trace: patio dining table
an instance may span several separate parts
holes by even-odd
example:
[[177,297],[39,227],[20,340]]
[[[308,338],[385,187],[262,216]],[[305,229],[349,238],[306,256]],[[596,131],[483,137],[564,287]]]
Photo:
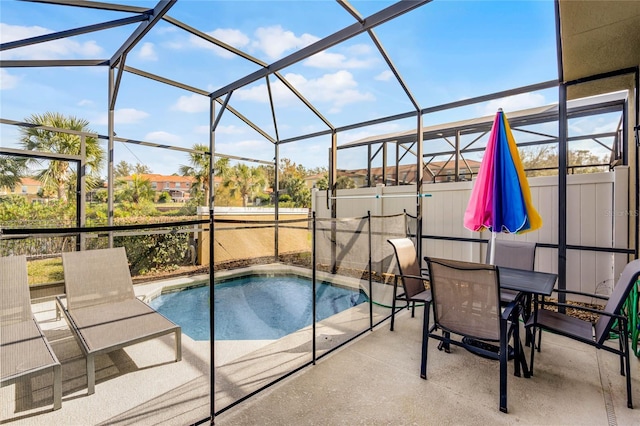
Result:
[[519,292],[526,295],[541,296],[547,296],[551,295],[557,279],[557,274],[544,272],[503,267],[499,267],[500,283],[501,288],[512,290]]
[[[531,314],[531,303],[532,297],[542,297],[551,295],[555,286],[557,279],[557,274],[530,270],[526,270],[504,267],[499,267],[500,283],[501,288],[517,291],[521,294],[520,299],[524,298],[523,309],[523,315],[526,323]],[[525,345],[530,346],[531,338],[530,330],[527,329],[525,336]]]

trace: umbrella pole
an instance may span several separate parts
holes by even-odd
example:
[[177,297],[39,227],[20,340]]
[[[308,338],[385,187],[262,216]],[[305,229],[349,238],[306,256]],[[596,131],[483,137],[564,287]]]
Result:
[[490,253],[490,262],[488,262],[492,265],[495,265],[495,261],[494,263],[495,257],[495,246],[496,234],[495,232],[491,232],[491,236]]

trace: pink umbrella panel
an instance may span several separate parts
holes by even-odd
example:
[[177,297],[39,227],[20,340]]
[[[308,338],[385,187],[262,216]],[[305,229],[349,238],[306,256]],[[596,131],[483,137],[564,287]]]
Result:
[[487,229],[493,232],[517,233],[518,234],[539,229],[542,225],[542,219],[532,204],[530,189],[506,115],[500,109],[495,117],[486,150],[471,195],[464,217],[464,226],[473,231],[482,231]]

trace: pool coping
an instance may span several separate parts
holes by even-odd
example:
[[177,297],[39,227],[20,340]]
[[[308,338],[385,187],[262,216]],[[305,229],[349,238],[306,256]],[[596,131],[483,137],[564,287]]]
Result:
[[[199,274],[194,276],[174,278],[146,283],[142,283],[134,285],[135,296],[147,303],[164,293],[184,290],[202,285],[202,281],[210,281],[210,274]],[[229,270],[214,272],[216,283],[221,280],[227,280],[255,274],[267,275],[290,274],[312,279],[313,275],[313,271],[308,269],[295,266],[277,263],[257,265]],[[356,289],[363,289],[368,295],[368,281],[352,277],[332,274],[321,271],[316,271],[316,279],[349,288]]]

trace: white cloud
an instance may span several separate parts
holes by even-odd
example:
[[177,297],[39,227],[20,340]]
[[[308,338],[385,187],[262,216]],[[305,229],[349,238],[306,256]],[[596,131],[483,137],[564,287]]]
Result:
[[584,135],[604,133],[608,133],[616,131],[618,123],[616,120],[607,119],[605,116],[596,116],[592,117],[582,118],[569,121],[569,129],[571,134],[578,135]]
[[20,79],[20,77],[11,74],[4,69],[0,69],[0,90],[7,90],[12,89],[16,87]]
[[189,96],[180,96],[176,103],[171,107],[171,111],[172,110],[180,111],[190,113],[196,113],[206,111],[208,111],[210,107],[210,101],[208,97],[197,94],[193,94]]
[[373,58],[364,59],[352,58],[348,58],[344,55],[339,53],[332,53],[324,51],[316,54],[308,58],[303,64],[306,66],[325,69],[345,69],[368,68],[377,61]]
[[378,57],[373,55],[373,52],[370,46],[365,44],[357,44],[340,49],[346,54],[323,51],[312,56],[303,62],[303,65],[311,67],[327,69],[356,69],[369,68],[379,61]]
[[198,134],[208,134],[209,132],[209,126],[205,125],[200,125],[202,126],[197,126],[193,128],[193,133]]
[[[65,38],[48,42],[7,50],[3,52],[3,59],[32,59],[85,58],[99,59],[103,54],[103,50],[96,42],[92,40],[85,42],[78,42],[69,38]],[[37,26],[19,26],[0,23],[0,43],[6,43],[12,41],[25,39],[55,32],[49,29]]]
[[[357,89],[357,83],[350,72],[342,70],[332,74],[325,74],[319,78],[307,80],[303,75],[290,73],[284,77],[311,102],[315,102],[329,104],[330,112],[337,113],[346,105],[354,103],[375,101],[375,96],[367,92],[362,92]],[[247,89],[240,89],[233,93],[236,99],[252,101],[264,103],[268,102],[267,89],[265,84],[260,84]],[[278,80],[271,85],[272,93],[276,104],[282,106],[288,105],[295,96]]]
[[165,144],[177,144],[181,142],[181,137],[164,131],[155,131],[146,134],[144,138],[145,141],[160,143]]
[[502,108],[507,114],[512,111],[516,111],[545,105],[545,99],[543,95],[536,93],[524,93],[508,97],[489,101],[484,107],[479,107],[482,115],[494,115],[498,109]]
[[246,132],[243,128],[233,125],[228,125],[226,126],[222,125],[218,125],[217,129],[216,127],[216,132],[220,134],[224,134],[228,135],[233,134],[241,134]]
[[[247,46],[250,42],[250,38],[239,30],[233,29],[216,29],[216,30],[205,33],[227,44],[236,48],[241,49]],[[217,46],[210,42],[192,34],[189,38],[190,43],[194,46],[211,50],[219,56],[226,58],[231,58],[237,55]]]
[[175,33],[179,30],[177,28],[171,25],[162,26],[158,25],[154,26],[154,30],[157,34],[161,35],[169,33]]
[[142,59],[143,60],[153,61],[157,61],[158,57],[155,51],[155,47],[153,43],[149,42],[145,42],[141,47],[138,53],[138,58]]
[[[137,110],[133,108],[123,108],[114,111],[114,120],[115,124],[131,124],[136,123],[144,119],[150,115],[143,111]],[[98,125],[108,125],[108,117],[106,114],[93,121]]]
[[296,36],[292,31],[285,30],[279,25],[268,27],[261,27],[256,30],[254,34],[256,38],[251,45],[254,48],[265,53],[269,59],[274,60],[282,57],[285,52],[292,50],[301,48],[311,44],[320,39],[310,34],[305,33],[300,36]]
[[86,99],[83,99],[76,104],[79,106],[89,106],[94,104],[94,102],[90,100]]
[[387,81],[391,80],[394,76],[393,72],[390,70],[386,70],[382,72],[374,77],[376,79],[374,80],[383,81]]

